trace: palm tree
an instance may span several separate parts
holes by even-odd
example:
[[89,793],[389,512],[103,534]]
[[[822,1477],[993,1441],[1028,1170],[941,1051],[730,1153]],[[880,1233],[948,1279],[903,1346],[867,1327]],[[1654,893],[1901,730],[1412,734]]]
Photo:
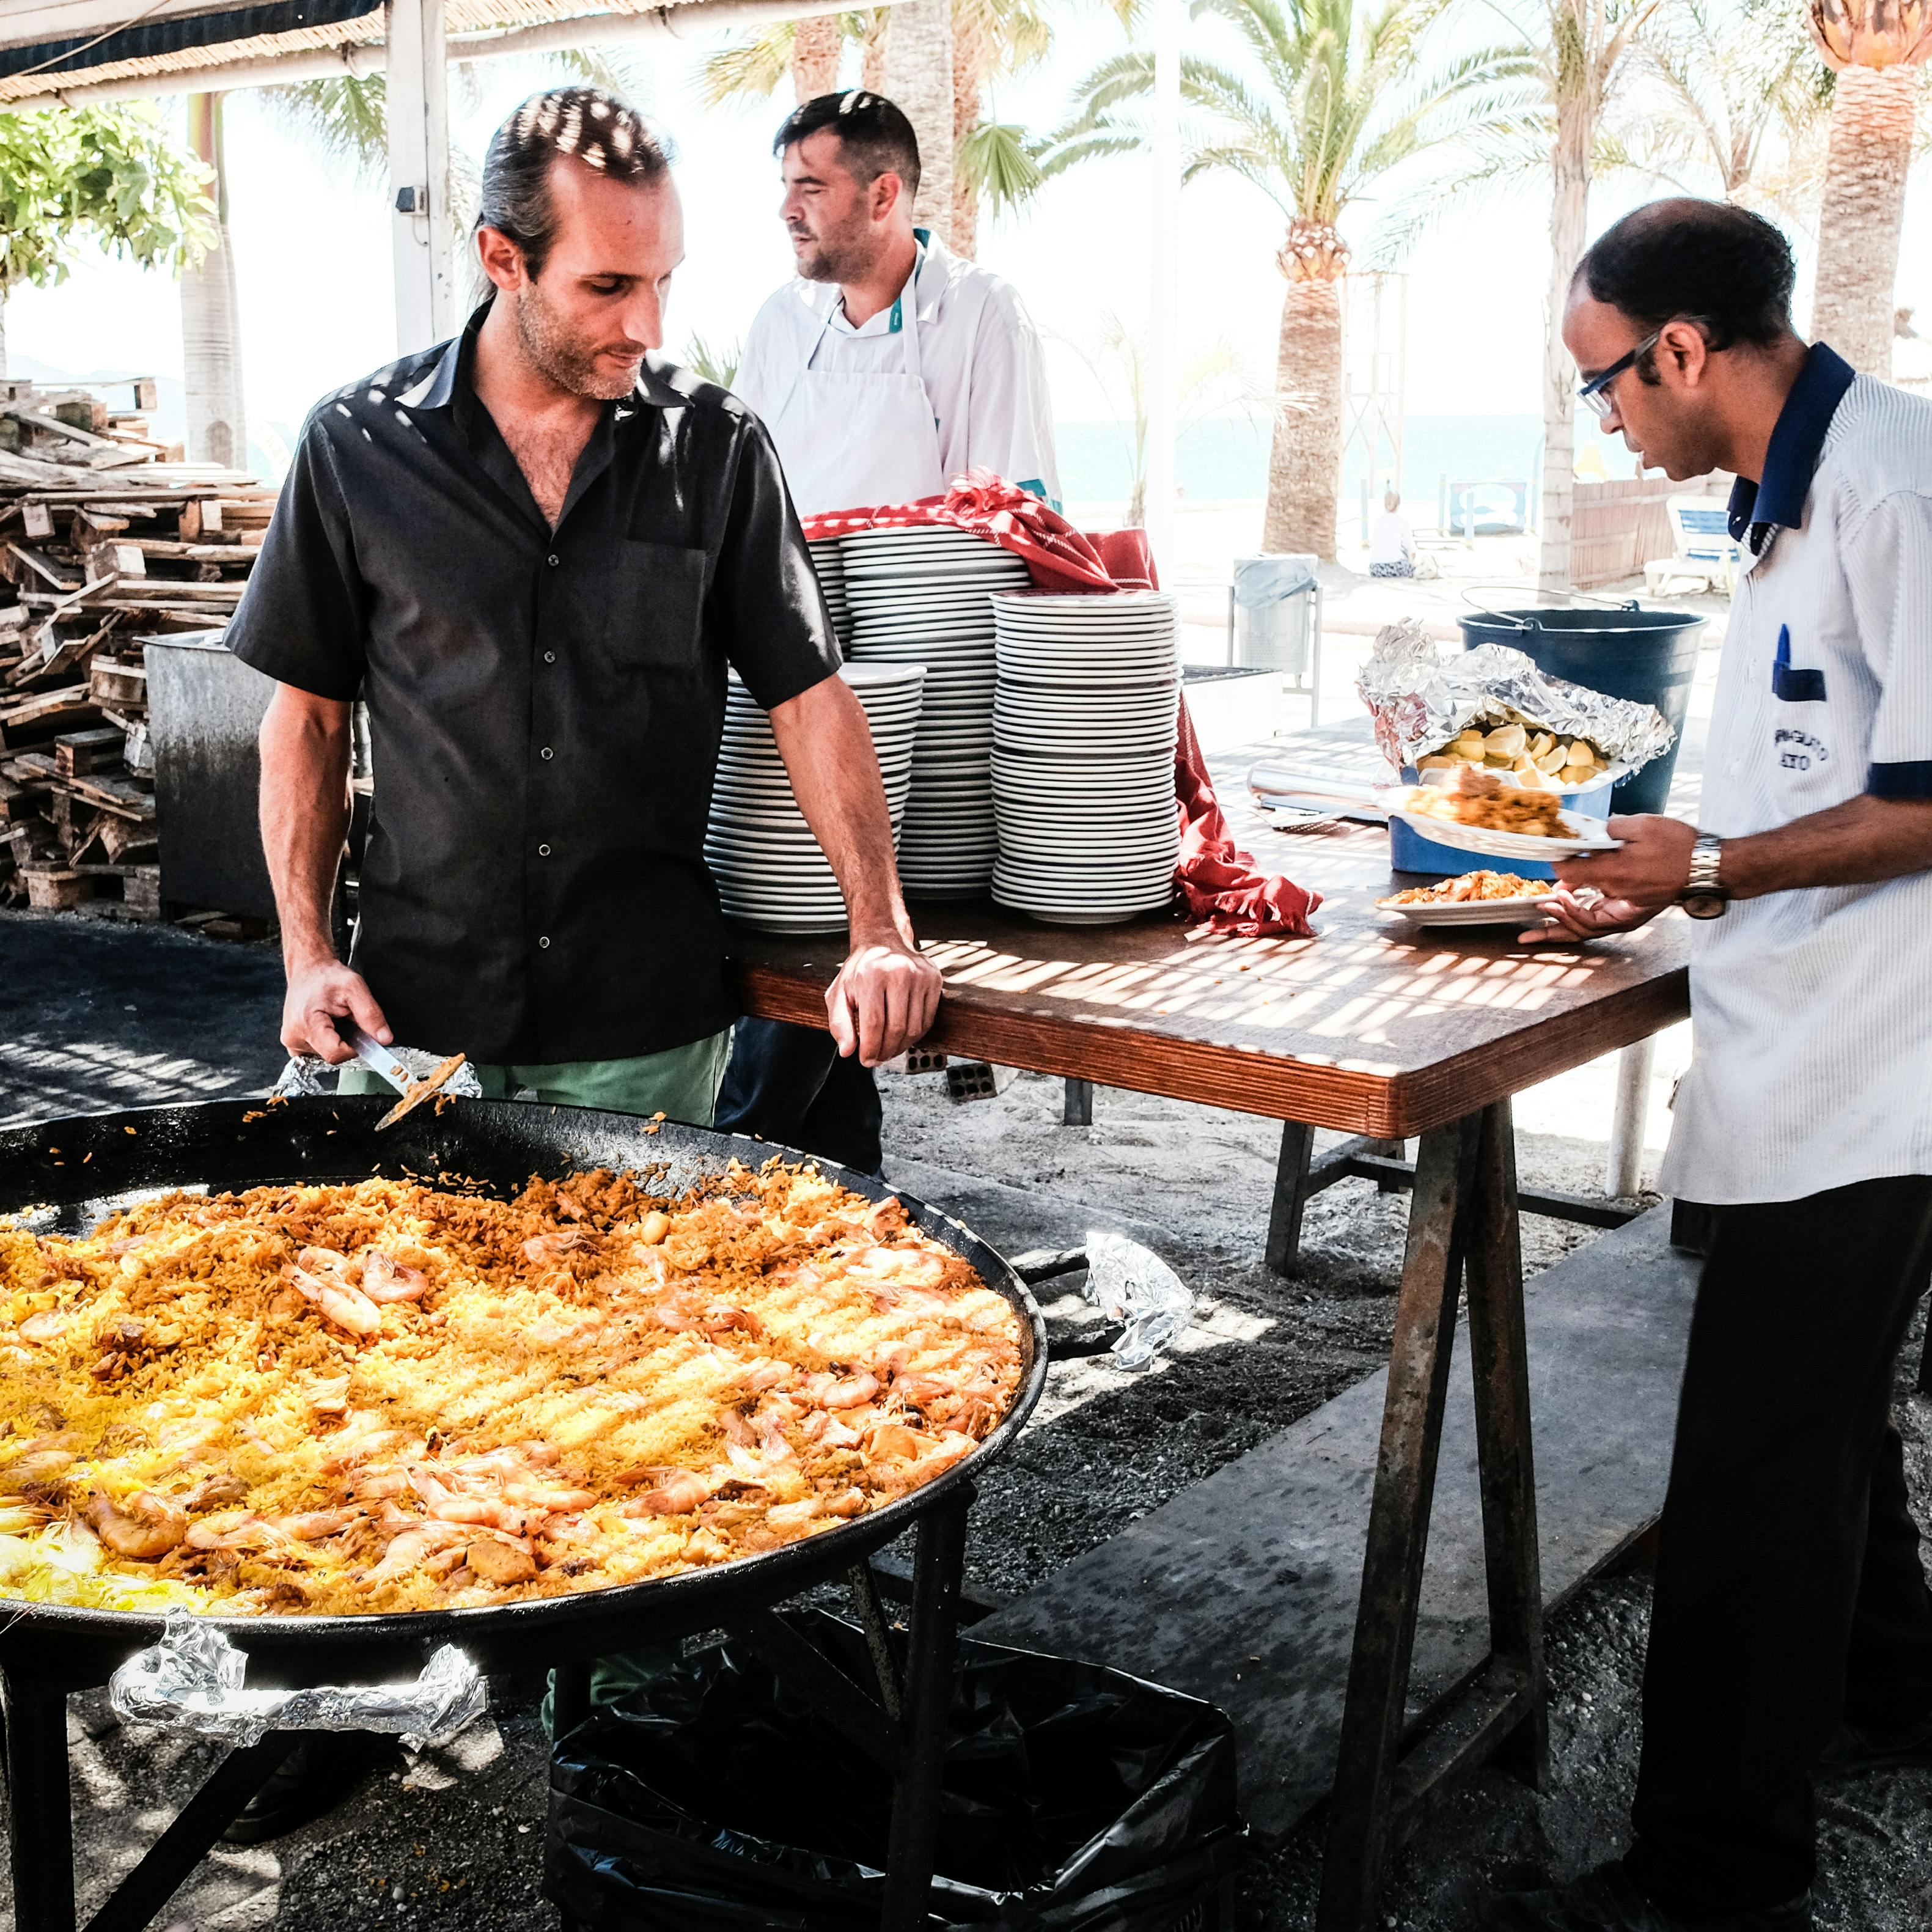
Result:
[[1812,333],[1829,341],[1859,370],[1888,376],[1894,328],[1894,296],[1906,174],[1912,159],[1920,76],[1916,69],[1932,50],[1932,21],[1920,0],[1878,6],[1862,0],[1810,0],[1810,23],[1824,58],[1836,71],[1812,310]]
[[1656,13],[1661,0],[1541,0],[1537,33],[1529,48],[1554,136],[1551,147],[1550,254],[1543,388],[1544,428],[1538,583],[1545,590],[1569,589],[1574,488],[1575,368],[1562,340],[1561,326],[1573,275],[1585,248],[1592,165],[1604,136],[1605,112],[1636,66],[1630,58],[1636,38]]
[[1629,165],[1691,193],[1712,178],[1724,200],[1807,224],[1823,158],[1820,136],[1828,104],[1829,82],[1801,19],[1785,0],[1744,0],[1742,7],[1720,10],[1713,0],[1668,0],[1638,44],[1640,76],[1623,144]]
[[[1286,226],[1275,260],[1285,280],[1263,542],[1264,550],[1335,556],[1344,406],[1340,284],[1351,256],[1338,225],[1346,209],[1432,142],[1466,134],[1508,111],[1527,65],[1520,49],[1481,47],[1436,58],[1426,32],[1439,9],[1426,0],[1194,0],[1192,16],[1222,20],[1244,44],[1249,59],[1241,70],[1193,55],[1182,60],[1183,100],[1202,122],[1191,139],[1185,178],[1225,171],[1250,181],[1276,204]],[[1147,136],[1131,111],[1154,88],[1152,55],[1130,50],[1100,64],[1079,87],[1075,118],[1055,136],[1040,164],[1047,175],[1090,158],[1142,148]]]
[[190,268],[214,238],[206,215],[202,171],[150,107],[142,104],[107,108],[67,108],[23,112],[0,110],[0,376],[6,373],[4,309],[13,287],[50,286],[64,279],[80,247],[89,242],[149,268]]
[[921,167],[914,212],[915,220],[950,245],[954,205],[955,74],[953,0],[896,0],[886,39],[884,90],[905,113],[917,137]]
[[188,118],[190,145],[207,172],[206,214],[215,238],[197,265],[183,272],[180,284],[187,427],[187,452],[190,459],[236,467],[247,464],[248,440],[238,297],[228,221],[228,191],[225,166],[222,94],[201,93],[189,96]]

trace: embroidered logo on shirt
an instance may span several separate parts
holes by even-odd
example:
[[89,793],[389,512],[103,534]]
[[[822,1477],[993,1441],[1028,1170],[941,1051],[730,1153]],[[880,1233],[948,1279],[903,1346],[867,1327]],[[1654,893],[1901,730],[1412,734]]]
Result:
[[1780,728],[1774,733],[1774,746],[1778,748],[1779,764],[1785,769],[1803,772],[1828,761],[1829,752],[1823,742],[1812,734],[1795,729]]

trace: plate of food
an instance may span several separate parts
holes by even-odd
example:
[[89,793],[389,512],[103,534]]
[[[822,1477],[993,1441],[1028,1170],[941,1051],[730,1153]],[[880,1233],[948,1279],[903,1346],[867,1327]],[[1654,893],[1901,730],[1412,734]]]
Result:
[[1549,883],[1483,868],[1387,896],[1376,901],[1378,908],[1396,914],[1418,926],[1521,926],[1533,916],[1536,906],[1554,890]]
[[1606,821],[1566,811],[1556,792],[1508,783],[1499,773],[1465,765],[1448,776],[1448,783],[1418,784],[1389,796],[1390,811],[1421,836],[1441,844],[1492,857],[1543,861],[1616,848],[1618,842],[1610,837]]

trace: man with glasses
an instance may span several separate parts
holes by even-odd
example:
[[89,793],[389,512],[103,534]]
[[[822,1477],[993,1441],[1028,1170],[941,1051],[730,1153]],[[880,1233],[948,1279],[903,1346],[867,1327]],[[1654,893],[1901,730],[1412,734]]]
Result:
[[1734,206],[1672,200],[1642,207],[1604,233],[1576,270],[1562,327],[1589,406],[1651,466],[1678,480],[1731,471],[1730,528],[1748,554],[1724,648],[1697,826],[1660,815],[1612,819],[1619,849],[1561,862],[1552,925],[1526,937],[1575,939],[1637,927],[1676,903],[1697,918],[1691,973],[1694,1060],[1680,1089],[1662,1187],[1716,1210],[1694,1316],[1660,1540],[1643,1695],[1644,1736],[1628,1854],[1566,1887],[1499,1900],[1491,1922],[1520,1932],[1772,1932],[1812,1925],[1813,1778],[1932,1764],[1932,1609],[1890,1406],[1894,1362],[1932,1264],[1932,403],[1862,374],[1790,328],[1791,252],[1771,225]]

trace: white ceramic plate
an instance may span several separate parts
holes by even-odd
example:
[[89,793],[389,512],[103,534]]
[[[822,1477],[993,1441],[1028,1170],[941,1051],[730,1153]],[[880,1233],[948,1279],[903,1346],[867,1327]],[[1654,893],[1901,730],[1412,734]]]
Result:
[[1542,922],[1537,898],[1522,898],[1515,899],[1401,904],[1378,902],[1378,910],[1400,916],[1419,926],[1504,926],[1521,928]]
[[1544,861],[1584,853],[1617,849],[1621,842],[1609,837],[1605,821],[1569,812],[1561,817],[1576,836],[1568,838],[1552,838],[1482,828],[1401,810],[1394,813],[1420,836],[1442,845],[1492,857]]

